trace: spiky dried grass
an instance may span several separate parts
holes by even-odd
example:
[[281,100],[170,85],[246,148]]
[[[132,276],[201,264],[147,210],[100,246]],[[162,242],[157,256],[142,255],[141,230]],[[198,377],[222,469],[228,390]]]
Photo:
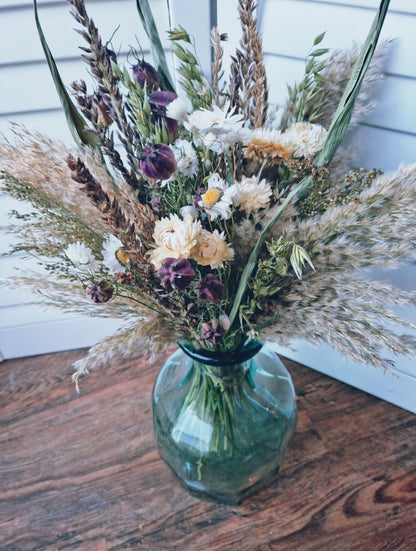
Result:
[[72,378],[76,386],[77,391],[79,391],[79,381],[80,377],[87,375],[91,370],[108,362],[113,358],[117,356],[127,356],[132,355],[138,351],[146,351],[147,355],[151,360],[155,360],[161,357],[168,346],[181,338],[181,332],[172,324],[168,323],[158,316],[147,315],[147,319],[143,319],[140,323],[135,323],[121,329],[114,334],[104,339],[90,348],[87,355],[73,364],[75,371]]
[[343,355],[355,362],[390,369],[394,364],[385,354],[387,350],[397,355],[414,356],[416,349],[416,339],[414,334],[399,335],[387,326],[387,321],[414,332],[415,326],[389,309],[390,305],[399,306],[416,304],[416,293],[405,293],[386,283],[376,282],[360,279],[354,274],[349,275],[344,273],[328,274],[317,272],[293,284],[289,290],[282,293],[279,300],[269,305],[277,321],[264,330],[264,337],[288,346],[293,338],[301,339],[314,346],[325,341]]
[[390,268],[396,267],[403,262],[414,260],[416,252],[416,226],[414,221],[416,198],[416,164],[400,167],[397,171],[384,174],[376,178],[371,186],[360,193],[354,200],[342,205],[329,208],[319,217],[298,221],[292,229],[285,232],[285,237],[294,239],[301,243],[315,259],[316,267],[324,273],[331,270],[348,269],[359,269],[374,265],[380,265]]
[[244,114],[245,119],[251,122],[251,128],[258,128],[265,125],[268,115],[268,90],[267,77],[263,61],[263,54],[262,41],[258,31],[258,25],[255,13],[257,4],[252,0],[239,0],[238,10],[241,23],[242,35],[239,49],[237,49],[230,68],[230,79],[228,91],[231,105],[235,105],[239,111]]
[[[2,135],[0,142],[0,171],[10,174],[17,179],[28,182],[41,191],[59,202],[80,219],[85,220],[87,224],[97,232],[105,233],[108,229],[105,223],[97,216],[97,212],[93,205],[79,202],[79,185],[73,181],[71,172],[67,166],[65,160],[68,154],[68,149],[63,143],[49,138],[38,132],[32,132],[20,125],[11,123],[11,132],[14,137],[13,142]],[[106,187],[111,188],[113,184],[110,178],[98,165],[93,154],[88,154],[89,160],[96,170],[100,171],[100,179]]]
[[[389,307],[412,305],[416,304],[416,292],[406,293],[386,283],[364,280],[357,276],[356,270],[378,265],[390,268],[396,268],[406,261],[414,261],[416,257],[416,227],[414,223],[414,206],[416,202],[416,165],[398,168],[395,172],[378,176],[371,185],[351,201],[346,204],[328,208],[323,214],[310,219],[294,221],[281,227],[283,238],[300,244],[311,254],[316,271],[305,272],[302,281],[294,280],[279,292],[278,298],[267,305],[268,313],[272,312],[277,321],[265,329],[265,336],[288,344],[291,338],[300,338],[312,344],[323,341],[328,343],[344,355],[356,362],[388,368],[393,363],[382,355],[382,350],[388,349],[395,354],[414,355],[416,351],[415,325],[395,314]],[[386,326],[387,322],[405,328],[413,333],[400,336]]]

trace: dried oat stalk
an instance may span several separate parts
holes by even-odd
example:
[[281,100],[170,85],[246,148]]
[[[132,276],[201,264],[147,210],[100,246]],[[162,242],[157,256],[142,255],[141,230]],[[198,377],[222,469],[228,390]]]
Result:
[[72,178],[77,182],[83,185],[82,190],[103,214],[105,220],[124,244],[130,249],[134,251],[143,251],[147,249],[147,245],[151,240],[151,232],[154,222],[154,218],[149,208],[136,202],[134,206],[141,215],[141,218],[136,218],[135,222],[132,223],[128,216],[126,216],[120,203],[115,197],[111,197],[102,187],[100,183],[95,179],[85,164],[79,157],[76,159],[70,154],[67,158],[68,166],[72,172]]
[[256,3],[252,0],[239,0],[239,14],[241,22],[242,36],[240,43],[240,49],[237,50],[230,69],[231,75],[229,90],[231,105],[235,105],[239,112],[243,113],[246,119],[250,121],[252,129],[264,126],[267,119],[268,109],[268,89],[266,73],[263,61],[262,41],[258,31],[258,22],[255,15]]

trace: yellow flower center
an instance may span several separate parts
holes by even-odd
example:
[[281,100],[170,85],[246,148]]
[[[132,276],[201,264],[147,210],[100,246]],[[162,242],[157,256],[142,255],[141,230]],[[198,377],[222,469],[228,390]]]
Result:
[[208,209],[212,208],[221,198],[222,194],[221,190],[217,188],[213,188],[209,190],[202,196],[202,198],[203,206]]
[[126,265],[129,259],[129,254],[121,249],[118,249],[115,254],[115,255],[117,259],[121,264]]

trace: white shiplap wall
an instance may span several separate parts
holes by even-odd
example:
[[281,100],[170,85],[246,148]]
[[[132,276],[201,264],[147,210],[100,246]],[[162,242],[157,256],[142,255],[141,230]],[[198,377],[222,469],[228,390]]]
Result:
[[[260,0],[260,11],[272,101],[283,105],[287,85],[302,77],[304,58],[317,34],[326,30],[325,46],[332,48],[349,47],[353,41],[360,42],[364,39],[378,4],[377,0]],[[382,36],[396,38],[386,68],[386,80],[376,96],[377,107],[354,133],[352,140],[362,143],[358,163],[368,167],[379,167],[385,170],[394,169],[401,161],[416,162],[416,66],[414,55],[416,51],[416,0],[392,0]],[[0,7],[0,130],[7,130],[7,119],[22,121],[30,128],[36,128],[51,136],[71,142],[53,85],[50,79],[33,23],[31,3],[23,0],[2,0]],[[0,291],[0,350],[5,358],[88,345],[114,330],[118,323],[111,320],[76,319],[53,312],[46,312],[26,306],[27,295]],[[387,376],[365,366],[357,366],[345,361],[327,346],[313,349],[298,342],[298,352],[294,355],[286,350],[282,351],[313,367],[416,412],[416,368],[412,360],[399,361],[398,377]],[[81,76],[77,46],[80,42],[73,30],[74,24],[63,1],[41,0],[40,15],[44,29],[66,83]],[[139,28],[133,0],[87,0],[88,9],[104,36],[110,36],[118,23],[122,24],[113,43],[126,52]],[[181,23],[195,35],[204,68],[209,66],[207,38],[212,6],[210,0],[171,0],[172,20]],[[239,25],[236,15],[236,0],[217,2],[219,31],[230,33],[227,52],[232,53],[239,37]],[[394,280],[404,288],[415,289],[416,270],[414,266],[408,266],[397,272],[382,275]],[[168,17],[165,0],[151,0],[161,30],[168,28]],[[4,259],[0,262],[1,273],[11,272],[12,265]],[[1,217],[9,206],[0,200]],[[416,312],[408,311],[406,315],[416,321]],[[141,33],[141,42],[145,50],[147,42]]]
[[[375,108],[349,137],[349,143],[361,144],[356,164],[370,168],[377,167],[386,171],[393,170],[401,163],[416,163],[416,0],[391,0],[381,38],[395,38],[385,68],[385,80],[374,96]],[[350,47],[353,42],[361,43],[365,38],[379,3],[375,0],[259,0],[259,12],[265,52],[265,60],[270,87],[272,102],[281,106],[285,104],[287,85],[301,80],[304,69],[304,59],[312,44],[315,36],[326,30],[326,35],[322,46],[333,49]],[[316,369],[410,410],[416,413],[416,358],[396,358],[397,368],[393,375],[347,361],[328,346],[312,347],[301,342],[295,342],[296,351],[277,348],[285,355]],[[220,32],[230,29],[230,41],[226,47],[228,52],[232,53],[239,36],[239,27],[234,8],[236,1],[220,4],[218,16]],[[416,265],[412,264],[395,271],[372,270],[373,277],[388,280],[405,290],[416,290]],[[404,316],[416,323],[416,307],[401,312]]]
[[[10,136],[10,121],[19,122],[31,129],[63,141],[71,146],[73,142],[60,106],[60,102],[47,66],[35,26],[32,2],[28,0],[0,0],[0,132]],[[0,358],[9,358],[88,346],[114,331],[121,324],[114,320],[82,318],[52,310],[44,311],[41,307],[28,304],[34,297],[26,292],[12,291],[0,288]],[[69,13],[69,5],[63,0],[38,0],[40,20],[50,48],[56,60],[63,80],[68,85],[74,80],[82,78],[90,83],[91,79],[80,57],[78,46],[83,45],[83,40],[73,29],[79,27]],[[119,53],[119,59],[125,57],[131,45],[137,46],[136,36],[144,53],[148,57],[148,40],[142,29],[134,0],[86,0],[87,10],[99,29],[104,40],[108,40],[120,24],[112,42],[113,49]],[[195,41],[200,52],[200,63],[208,71],[210,63],[209,40],[209,30],[211,26],[211,0],[199,0],[190,4],[187,0],[149,0],[163,41],[167,47],[166,31],[170,24],[175,25],[181,21],[195,36]],[[33,263],[17,258],[0,257],[0,273],[3,277],[12,274],[16,268],[30,267]],[[7,214],[16,203],[5,197],[0,197],[0,217],[3,227],[7,222]],[[2,232],[0,236],[0,254],[7,250],[10,239]]]

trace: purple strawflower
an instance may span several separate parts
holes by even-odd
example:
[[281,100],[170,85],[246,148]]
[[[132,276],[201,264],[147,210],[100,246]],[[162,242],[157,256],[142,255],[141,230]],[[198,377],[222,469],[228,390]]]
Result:
[[87,288],[87,293],[94,302],[99,303],[107,302],[113,295],[114,290],[112,285],[108,282],[104,280],[97,283],[90,283]]
[[135,78],[142,88],[146,87],[148,91],[153,91],[159,87],[160,81],[159,76],[155,68],[149,63],[143,60],[142,60],[132,67],[133,74]]
[[153,144],[148,146],[141,152],[140,159],[140,167],[145,177],[152,180],[167,180],[176,170],[177,166],[174,154],[171,148],[165,144]]
[[160,91],[153,92],[149,97],[149,102],[151,109],[151,120],[153,124],[164,125],[166,128],[170,141],[172,141],[178,136],[178,121],[172,118],[166,117],[166,106],[178,97],[174,92]]
[[225,294],[226,290],[225,285],[221,282],[212,274],[209,274],[201,280],[197,286],[197,292],[198,298],[206,300],[211,303],[219,303]]
[[221,339],[224,333],[224,330],[217,319],[212,319],[207,323],[202,323],[201,330],[201,339],[207,341],[211,342],[213,344],[217,344]]
[[175,92],[158,90],[152,93],[149,97],[149,102],[152,108],[155,107],[165,107],[179,96]]
[[164,288],[169,291],[173,289],[182,290],[188,286],[194,277],[195,273],[191,266],[189,261],[185,258],[166,258],[163,262],[161,268],[159,268],[157,272]]

